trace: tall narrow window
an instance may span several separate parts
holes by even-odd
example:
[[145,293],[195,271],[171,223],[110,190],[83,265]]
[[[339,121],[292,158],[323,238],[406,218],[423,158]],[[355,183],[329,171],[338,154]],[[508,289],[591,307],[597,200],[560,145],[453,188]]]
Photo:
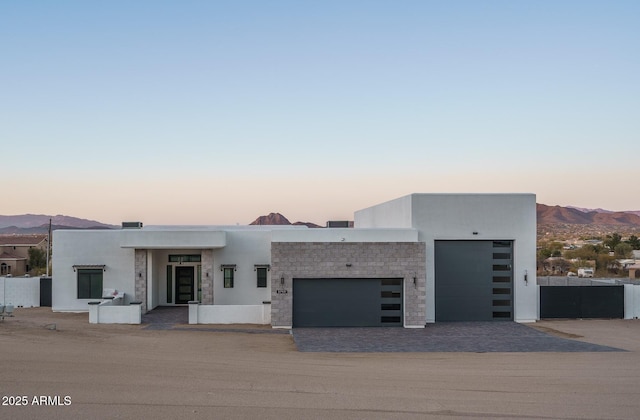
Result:
[[197,269],[197,300],[202,303],[202,266],[198,264]]
[[232,267],[225,267],[224,270],[224,288],[233,288],[234,286],[234,268]]
[[103,285],[103,269],[77,269],[77,299],[99,299],[102,297]]
[[173,298],[172,294],[173,288],[173,281],[172,276],[173,270],[173,266],[167,264],[166,271],[167,282],[166,287],[166,296],[167,294],[166,302],[169,303],[173,303]]
[[267,268],[265,267],[258,267],[257,269],[256,267],[257,279],[257,287],[260,288],[266,288],[267,286]]

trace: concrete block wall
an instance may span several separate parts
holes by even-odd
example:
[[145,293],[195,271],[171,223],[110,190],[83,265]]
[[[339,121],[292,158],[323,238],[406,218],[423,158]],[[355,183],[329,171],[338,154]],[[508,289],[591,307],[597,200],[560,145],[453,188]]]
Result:
[[292,294],[293,278],[402,278],[404,286],[404,327],[424,327],[426,320],[426,269],[425,244],[421,242],[291,242],[272,242],[271,247],[272,304],[271,319],[273,327],[291,327],[293,322],[292,318],[293,300]]

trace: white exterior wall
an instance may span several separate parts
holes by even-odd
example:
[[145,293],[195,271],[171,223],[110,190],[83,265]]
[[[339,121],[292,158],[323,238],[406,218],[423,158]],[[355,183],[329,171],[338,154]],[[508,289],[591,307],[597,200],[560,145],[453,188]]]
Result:
[[[358,228],[383,227],[406,227],[410,225],[418,230],[420,239],[426,243],[426,286],[427,322],[435,322],[435,240],[514,240],[514,320],[518,322],[532,322],[538,319],[536,280],[536,206],[534,194],[413,194],[408,196],[355,212],[355,224]],[[527,271],[528,282],[523,281]]]
[[[213,272],[213,305],[261,305],[265,301],[271,301],[271,272],[267,271],[267,288],[257,288],[257,273],[255,269],[255,264],[270,264],[271,256],[271,231],[263,229],[251,230],[240,229],[226,231],[226,247],[215,250],[213,256],[214,261]],[[224,288],[224,274],[220,268],[220,264],[236,264],[236,270],[234,274],[234,288]]]
[[406,196],[393,200],[362,210],[356,211],[354,218],[354,228],[410,228],[414,227],[412,224],[412,196]]
[[103,274],[103,288],[112,288],[125,293],[128,302],[134,298],[135,294],[134,249],[121,248],[121,230],[55,230],[53,234],[53,255],[52,264],[53,268],[52,283],[52,311],[89,311],[88,303],[97,299],[77,299],[77,272],[73,270],[73,265],[85,265],[90,264],[105,265],[105,270]]

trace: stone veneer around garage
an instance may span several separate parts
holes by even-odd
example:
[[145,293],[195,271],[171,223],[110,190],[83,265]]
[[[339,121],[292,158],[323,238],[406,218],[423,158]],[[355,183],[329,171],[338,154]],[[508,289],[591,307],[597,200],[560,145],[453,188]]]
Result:
[[[271,246],[272,300],[271,319],[273,327],[287,328],[292,326],[293,300],[292,286],[294,278],[403,278],[404,327],[424,327],[426,323],[426,271],[425,244],[421,242],[305,242],[272,242]],[[279,281],[284,277],[284,285]]]

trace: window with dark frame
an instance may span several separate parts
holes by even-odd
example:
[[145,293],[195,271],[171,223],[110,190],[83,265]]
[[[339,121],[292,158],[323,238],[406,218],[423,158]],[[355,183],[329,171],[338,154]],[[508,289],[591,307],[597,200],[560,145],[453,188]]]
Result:
[[98,299],[102,298],[103,286],[103,269],[77,269],[77,299]]
[[267,286],[267,268],[265,267],[258,267],[256,268],[257,278],[257,287],[260,288],[266,288]]
[[226,267],[223,269],[224,275],[224,288],[233,288],[234,286],[234,272],[235,268],[231,267]]
[[197,254],[188,254],[190,255],[182,254],[170,254],[168,257],[168,261],[171,262],[178,263],[183,264],[181,263],[197,262],[201,262],[201,255]]

